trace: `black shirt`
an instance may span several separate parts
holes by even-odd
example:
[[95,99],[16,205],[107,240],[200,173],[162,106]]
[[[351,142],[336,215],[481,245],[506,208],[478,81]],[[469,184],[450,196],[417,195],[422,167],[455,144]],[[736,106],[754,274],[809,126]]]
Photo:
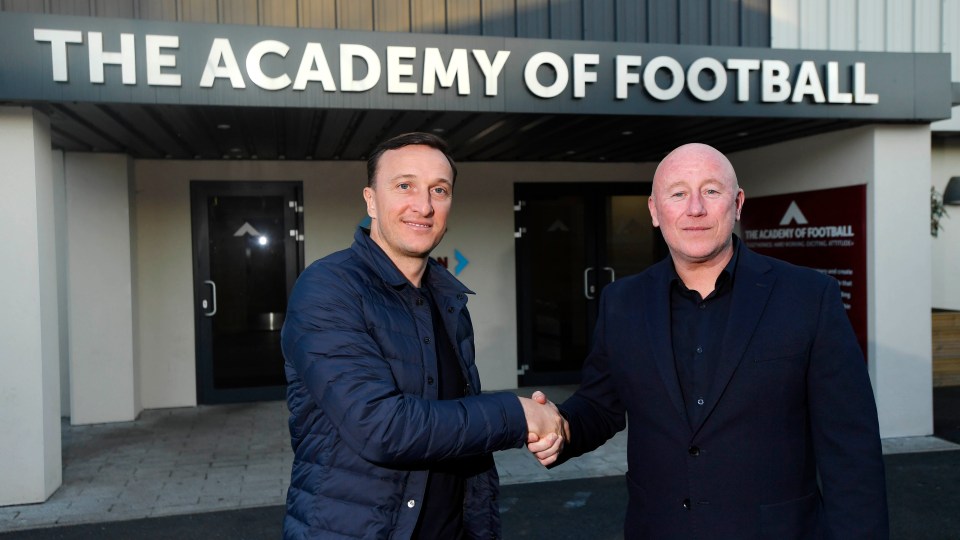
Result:
[[734,236],[733,241],[734,255],[717,278],[714,290],[704,299],[698,292],[687,288],[674,269],[670,287],[671,325],[671,336],[676,370],[682,392],[688,420],[692,428],[696,427],[702,419],[703,411],[708,409],[710,404],[706,402],[709,389],[714,382],[717,364],[722,355],[722,340],[730,310],[734,277],[739,251],[739,240]]
[[[433,465],[429,471],[423,503],[418,522],[413,535],[413,539],[446,539],[457,540],[463,537],[463,511],[465,482],[464,469],[458,459]],[[433,331],[437,360],[437,369],[438,399],[457,399],[463,397],[466,381],[440,315],[440,311],[428,289],[424,287],[420,291],[430,307],[433,321]]]

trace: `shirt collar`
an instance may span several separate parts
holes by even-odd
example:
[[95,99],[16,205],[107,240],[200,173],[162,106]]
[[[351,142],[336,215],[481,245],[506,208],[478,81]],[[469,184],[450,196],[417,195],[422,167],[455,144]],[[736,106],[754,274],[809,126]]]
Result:
[[[395,289],[400,289],[406,286],[413,287],[407,279],[383,250],[370,236],[370,230],[361,226],[356,229],[354,240],[354,249],[367,264],[373,268],[384,282]],[[430,257],[421,282],[421,287],[430,287],[433,292],[444,295],[475,294],[465,286],[437,262]]]
[[[728,288],[732,287],[739,258],[740,248],[741,242],[737,235],[733,233],[732,242],[733,254],[730,259],[716,279],[714,290],[718,293]],[[670,278],[669,282],[671,286],[679,286],[683,290],[689,290],[682,281],[679,276],[674,265],[671,260],[670,269]]]

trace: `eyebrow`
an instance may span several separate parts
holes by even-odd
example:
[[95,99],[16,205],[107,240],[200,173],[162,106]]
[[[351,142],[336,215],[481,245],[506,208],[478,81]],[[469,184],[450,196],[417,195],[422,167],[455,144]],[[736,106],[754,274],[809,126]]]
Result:
[[[664,188],[668,190],[673,190],[679,187],[690,187],[690,182],[686,180],[680,180],[669,184]],[[724,182],[718,178],[711,178],[703,182],[704,185],[717,185],[722,187],[724,186]]]
[[[398,180],[411,179],[416,179],[421,177],[414,174],[400,174],[396,176],[389,179],[389,181],[393,182]],[[442,182],[452,186],[453,184],[448,178],[440,177],[431,181],[436,182]]]
[[664,186],[665,190],[669,191],[673,191],[675,190],[679,187],[687,187],[687,182],[685,181],[676,181]]

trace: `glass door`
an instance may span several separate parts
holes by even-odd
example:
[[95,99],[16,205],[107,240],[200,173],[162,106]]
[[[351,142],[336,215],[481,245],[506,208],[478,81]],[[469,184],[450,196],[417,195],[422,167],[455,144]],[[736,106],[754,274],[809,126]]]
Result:
[[219,403],[283,399],[285,392],[285,380],[280,342],[280,331],[286,311],[287,299],[297,276],[303,268],[301,182],[221,182],[191,181],[194,252],[194,283],[197,348],[197,382],[199,403]]
[[621,277],[639,272],[666,255],[666,250],[658,229],[653,228],[647,207],[650,184],[624,183],[516,184],[515,189],[518,316],[518,372],[520,386],[579,383],[581,366],[590,346],[598,312],[600,293],[605,286]]

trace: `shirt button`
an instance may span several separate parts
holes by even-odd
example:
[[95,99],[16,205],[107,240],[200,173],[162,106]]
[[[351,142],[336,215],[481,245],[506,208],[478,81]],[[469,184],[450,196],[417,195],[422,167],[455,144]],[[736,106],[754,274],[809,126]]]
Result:
[[706,305],[706,302],[702,302],[699,304],[699,308],[701,309],[705,309]]
[[412,499],[407,502],[407,507],[412,509],[416,506],[415,500]]
[[705,402],[703,398],[698,398],[697,400],[697,404],[701,406],[704,405]]
[[688,452],[691,456],[695,456],[695,457],[700,455],[700,451],[699,447],[695,446],[691,446],[688,450]]
[[[689,510],[691,507],[691,503],[690,499],[683,499],[682,504],[683,508]],[[414,501],[410,501],[411,502],[407,504],[409,505]]]
[[447,309],[448,313],[452,313],[454,312],[454,308],[452,307],[448,307]]
[[696,349],[696,353],[701,354],[703,351],[702,346],[698,346]]
[[433,385],[434,383],[434,379],[432,376],[428,376],[427,381],[429,385]]
[[429,344],[431,341],[430,337],[425,337],[423,341],[425,342],[423,343]]
[[418,297],[415,302],[417,306],[419,306],[423,305],[424,301],[423,298],[419,297]]

